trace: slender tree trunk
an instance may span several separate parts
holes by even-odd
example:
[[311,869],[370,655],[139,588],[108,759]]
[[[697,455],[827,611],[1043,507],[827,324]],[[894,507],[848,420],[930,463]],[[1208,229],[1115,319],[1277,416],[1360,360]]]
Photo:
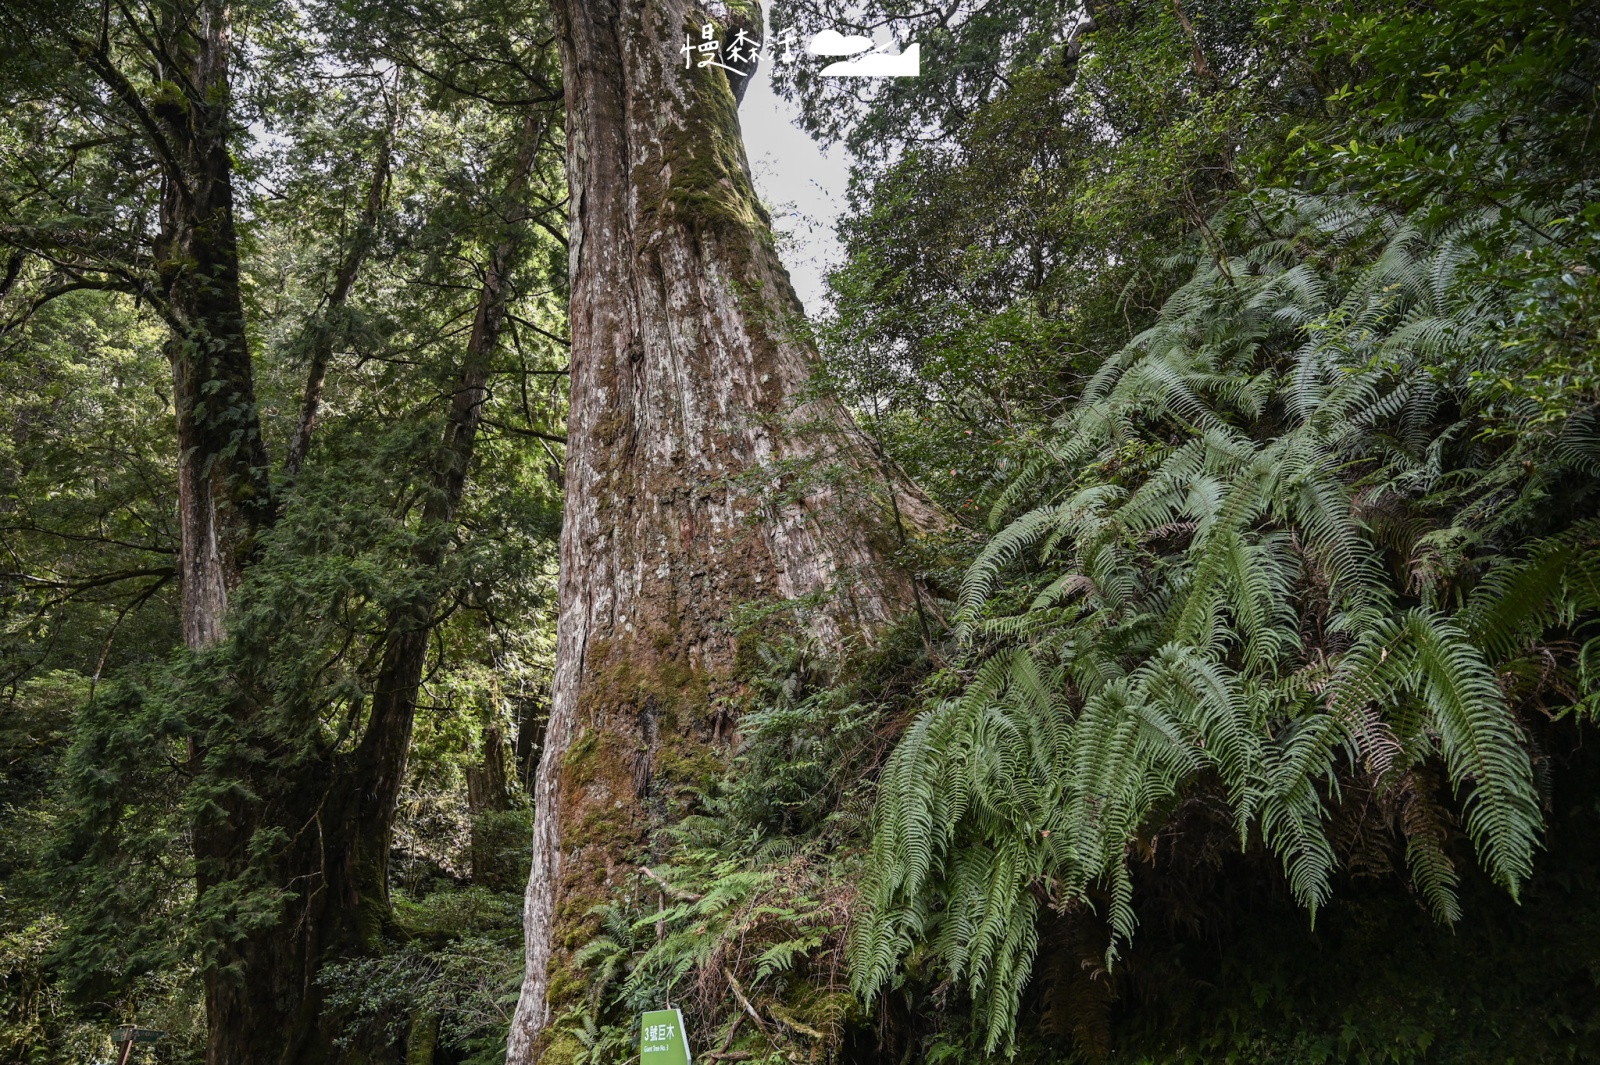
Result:
[[548,690],[542,684],[535,694],[522,693],[518,701],[516,736],[513,749],[516,778],[525,792],[532,793],[538,762],[542,748],[544,729],[548,720],[549,702]]
[[[720,772],[713,698],[736,690],[741,606],[804,599],[795,616],[802,629],[828,648],[872,635],[913,602],[910,582],[893,565],[882,478],[869,445],[839,405],[807,395],[817,358],[751,183],[729,80],[715,67],[685,69],[680,51],[686,32],[699,39],[700,12],[686,0],[557,0],[556,9],[567,101],[570,204],[572,383],[553,704],[536,781],[534,851],[525,904],[526,974],[507,1049],[509,1065],[568,1058],[575,1048],[545,1026],[582,993],[567,959],[591,932],[589,910],[651,855],[652,829],[684,812],[685,796]],[[907,492],[900,507],[914,525],[929,520],[926,504]]]
[[190,648],[203,648],[222,638],[229,593],[239,582],[257,532],[272,521],[268,460],[260,429],[241,291],[229,145],[228,36],[224,5],[209,0],[200,7],[186,70],[170,73],[190,80],[195,90],[178,101],[162,101],[151,109],[169,133],[160,210],[161,228],[155,248],[161,286],[175,330],[168,347],[174,378],[174,402],[178,437],[181,610],[184,636]]
[[373,241],[389,183],[394,134],[399,115],[399,100],[394,100],[391,110],[389,127],[379,148],[367,197],[348,248],[337,270],[322,311],[311,325],[311,345],[300,417],[286,455],[285,471],[292,479],[299,474],[307,457],[318,417],[327,373],[350,293]]
[[506,767],[509,751],[499,724],[491,720],[482,731],[482,749],[479,763],[465,769],[469,815],[471,819],[470,840],[471,873],[473,883],[495,890],[513,890],[520,870],[507,870],[500,830],[493,815],[508,812],[512,807]]

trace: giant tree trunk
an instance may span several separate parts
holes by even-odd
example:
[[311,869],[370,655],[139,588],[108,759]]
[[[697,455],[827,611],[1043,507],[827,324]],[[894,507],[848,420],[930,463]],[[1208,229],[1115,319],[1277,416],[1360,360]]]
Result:
[[[166,91],[144,99],[117,66],[106,44],[73,39],[74,51],[133,115],[161,169],[160,226],[154,247],[159,302],[172,329],[167,348],[172,368],[178,454],[179,566],[182,631],[188,648],[201,652],[223,639],[230,594],[241,581],[259,533],[275,519],[267,456],[261,433],[240,282],[240,265],[233,205],[228,28],[223,0],[204,0],[196,8],[180,11],[158,5],[151,15],[164,27],[170,45],[155,56]],[[202,908],[215,906],[224,887],[249,860],[254,803],[238,788],[224,789],[194,823],[197,894]],[[261,969],[249,943],[223,942],[205,972],[209,1064],[250,1061],[230,1051],[230,1040],[252,1010],[243,984],[224,967],[234,962],[252,979]],[[214,737],[203,728],[191,741],[191,768],[198,774],[216,771]],[[241,718],[248,710],[238,698],[224,717]],[[268,982],[256,981],[252,991],[259,995]]]
[[[137,249],[88,241],[90,272],[106,271],[106,259],[123,259],[111,273],[123,275],[117,283],[96,286],[147,296],[172,328],[166,349],[171,364],[178,453],[180,624],[187,647],[199,651],[221,640],[230,592],[239,583],[260,531],[275,519],[267,456],[261,432],[245,323],[232,183],[229,41],[226,0],[151,0],[134,12],[125,6],[101,8],[98,34],[83,37],[83,10],[70,5],[39,5],[39,30],[55,35],[99,82],[109,111],[107,129],[132,131],[144,144],[160,182],[158,226],[148,259]],[[48,259],[59,253],[46,227],[41,251]],[[12,257],[5,284],[15,281],[22,259]],[[138,85],[124,71],[123,64],[140,70]],[[74,240],[61,246],[74,258]],[[127,55],[133,40],[144,48]]]
[[540,1033],[580,992],[567,959],[589,934],[589,909],[651,854],[652,830],[682,811],[682,793],[716,776],[714,697],[736,690],[740,607],[805,597],[797,622],[825,647],[871,636],[913,601],[910,581],[889,562],[894,543],[882,504],[888,493],[869,446],[840,405],[806,395],[817,357],[750,182],[730,81],[718,67],[685,69],[678,48],[706,17],[686,0],[567,0],[556,3],[568,113],[572,367],[565,510],[560,559],[558,646],[552,709],[535,788],[534,854],[525,900],[526,975],[509,1042],[509,1065],[563,1058],[571,1048]]

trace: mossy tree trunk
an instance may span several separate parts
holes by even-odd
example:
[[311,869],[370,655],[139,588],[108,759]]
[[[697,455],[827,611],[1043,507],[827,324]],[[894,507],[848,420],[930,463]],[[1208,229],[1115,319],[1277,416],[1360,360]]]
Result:
[[[684,0],[556,2],[568,115],[572,368],[557,660],[551,711],[536,782],[534,852],[525,905],[526,975],[507,1050],[510,1065],[562,1059],[569,1048],[546,1029],[581,990],[566,960],[591,932],[588,909],[652,857],[653,831],[683,812],[686,796],[720,772],[718,697],[737,692],[738,620],[750,606],[800,600],[791,617],[824,648],[871,636],[913,603],[913,587],[891,558],[896,544],[884,475],[871,446],[838,403],[809,394],[817,356],[751,184],[729,78],[717,67],[686,66],[680,48],[707,20],[761,26],[759,11],[703,10]],[[900,511],[912,524],[927,519],[926,505],[906,492]]]

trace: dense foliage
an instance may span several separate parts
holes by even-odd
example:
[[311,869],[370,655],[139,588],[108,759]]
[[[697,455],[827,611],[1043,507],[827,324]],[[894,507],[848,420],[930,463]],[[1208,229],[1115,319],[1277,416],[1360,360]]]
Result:
[[[1395,10],[1174,7],[1167,69],[1188,113],[1116,136],[1124,60],[1166,13],[1107,4],[1073,93],[1041,97],[1099,127],[1108,169],[1078,177],[1038,164],[947,210],[975,207],[999,233],[1016,223],[994,203],[1060,186],[1049,221],[1112,201],[1147,173],[1169,212],[1206,205],[1159,262],[1126,253],[1130,236],[1099,214],[1100,235],[1063,244],[1132,277],[1118,297],[1127,315],[1141,265],[1189,274],[1117,349],[1091,301],[1051,309],[1052,271],[1027,275],[983,246],[1026,247],[976,227],[954,270],[961,325],[927,330],[928,288],[910,279],[932,262],[905,262],[883,229],[909,225],[928,249],[926,214],[907,214],[901,181],[937,202],[947,183],[995,173],[961,142],[910,151],[873,190],[833,327],[844,341],[846,381],[893,412],[908,464],[952,463],[945,497],[961,512],[962,438],[1019,439],[990,477],[993,529],[962,579],[956,609],[959,691],[919,716],[884,769],[862,922],[853,945],[855,987],[870,998],[895,982],[903,959],[929,949],[945,974],[970,988],[986,1049],[1010,1042],[1047,913],[1104,923],[1103,964],[1113,972],[1138,923],[1133,871],[1198,801],[1240,847],[1277,854],[1287,890],[1315,915],[1348,852],[1348,806],[1360,802],[1365,834],[1392,839],[1417,894],[1440,922],[1462,920],[1451,839],[1464,829],[1486,871],[1514,897],[1532,872],[1544,822],[1534,770],[1549,719],[1594,711],[1600,560],[1593,515],[1600,469],[1594,387],[1595,169],[1584,144],[1595,107],[1595,26],[1578,8],[1452,4]],[[1033,375],[1050,329],[1082,378],[1041,395],[1065,413],[995,401]],[[950,362],[975,347],[993,357],[997,328],[1022,351],[949,388]],[[975,146],[1029,80],[1018,74],[968,126]],[[1205,197],[1164,168],[1180,145],[1209,188]],[[939,441],[926,427],[951,407],[974,427]]]
[[[204,1059],[203,974],[231,944],[294,911],[296,891],[274,864],[290,842],[265,814],[249,842],[249,861],[197,889],[196,830],[221,811],[271,805],[274,780],[331,797],[371,728],[396,633],[410,617],[426,625],[426,660],[397,809],[386,910],[360,953],[318,975],[347,1041],[394,1041],[368,1023],[385,986],[405,989],[399,1042],[495,1058],[520,972],[520,888],[529,818],[524,789],[551,657],[549,609],[559,508],[565,363],[559,83],[542,23],[449,3],[391,12],[351,5],[234,5],[232,148],[247,333],[277,512],[233,598],[230,640],[198,654],[184,649],[179,619],[171,313],[159,290],[159,205],[172,193],[141,115],[68,45],[94,23],[70,4],[7,7],[0,229],[7,260],[0,376],[0,671],[5,815],[0,833],[0,1059],[93,1061],[108,1055],[111,1025],[129,1020],[166,1030],[161,1060]],[[441,441],[492,251],[519,236],[508,324],[491,356],[489,394],[462,504],[440,521]],[[182,49],[183,12],[160,5],[106,15],[103,55],[143,99],[161,101],[165,49]]]

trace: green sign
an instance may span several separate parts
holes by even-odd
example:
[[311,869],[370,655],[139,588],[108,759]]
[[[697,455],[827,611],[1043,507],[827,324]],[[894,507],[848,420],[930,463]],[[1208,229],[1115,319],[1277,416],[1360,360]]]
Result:
[[131,1025],[124,1025],[115,1029],[113,1033],[113,1042],[117,1044],[133,1043],[140,1044],[156,1043],[166,1034],[163,1030],[141,1028]]
[[641,1028],[640,1065],[690,1065],[691,1059],[681,1013],[678,1009],[645,1012],[642,1017]]

